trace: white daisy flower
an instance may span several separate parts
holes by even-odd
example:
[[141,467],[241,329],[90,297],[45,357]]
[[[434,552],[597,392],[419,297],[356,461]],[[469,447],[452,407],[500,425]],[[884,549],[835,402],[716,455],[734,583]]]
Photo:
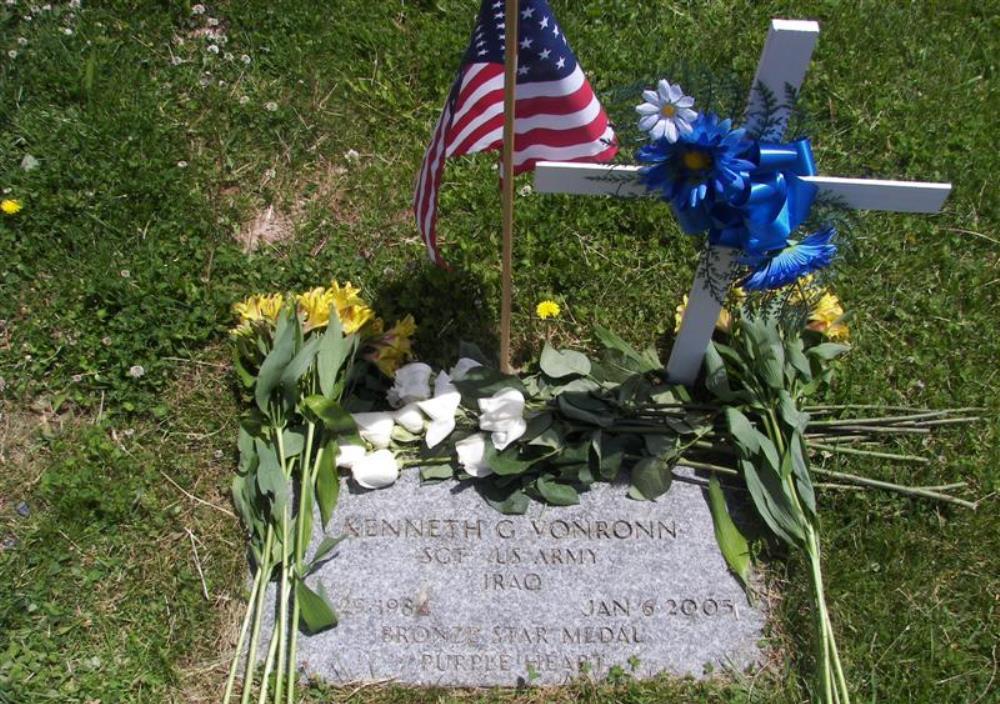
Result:
[[685,95],[679,84],[671,85],[667,80],[659,80],[656,91],[650,90],[643,91],[643,98],[646,102],[636,107],[636,112],[640,115],[639,127],[648,133],[654,139],[666,138],[671,143],[676,142],[681,134],[686,134],[692,131],[692,123],[697,117],[697,112],[691,109],[694,104],[694,98]]

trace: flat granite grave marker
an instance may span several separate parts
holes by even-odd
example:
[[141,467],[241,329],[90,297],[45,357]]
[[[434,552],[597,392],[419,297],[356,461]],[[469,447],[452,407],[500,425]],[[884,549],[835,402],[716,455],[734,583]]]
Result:
[[309,581],[311,586],[324,585],[341,620],[337,628],[299,640],[299,664],[306,674],[336,683],[390,679],[407,684],[471,686],[562,683],[582,673],[602,678],[614,665],[643,678],[662,672],[698,676],[725,668],[743,669],[757,664],[765,616],[761,609],[750,607],[740,585],[729,573],[715,541],[710,515],[699,485],[679,481],[656,503],[628,500],[625,486],[598,484],[582,495],[580,506],[553,508],[534,503],[525,516],[504,516],[488,506],[469,483],[421,485],[415,471],[407,472],[394,487],[367,493],[348,483],[326,533],[349,536]]

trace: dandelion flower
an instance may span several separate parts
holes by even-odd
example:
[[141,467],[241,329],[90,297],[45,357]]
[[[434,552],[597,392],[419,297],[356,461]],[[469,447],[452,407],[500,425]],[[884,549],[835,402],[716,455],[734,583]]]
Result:
[[5,199],[0,202],[0,210],[6,215],[12,216],[18,213],[23,209],[23,205],[22,201],[15,199]]
[[536,307],[536,315],[543,320],[554,317],[558,317],[561,312],[561,308],[555,301],[549,300],[542,300]]

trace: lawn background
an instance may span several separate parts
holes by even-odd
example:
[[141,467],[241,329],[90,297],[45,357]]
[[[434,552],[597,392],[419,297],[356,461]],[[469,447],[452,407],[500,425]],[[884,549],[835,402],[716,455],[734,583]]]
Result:
[[[449,363],[463,337],[494,350],[499,284],[499,204],[491,156],[450,163],[441,199],[443,251],[454,272],[430,269],[409,213],[410,185],[473,24],[474,0],[220,2],[198,15],[184,2],[60,2],[34,12],[21,0],[0,8],[0,186],[26,207],[0,224],[0,702],[191,702],[217,699],[243,603],[241,538],[227,501],[238,411],[225,352],[230,303],[253,291],[311,288],[334,276],[359,283],[388,319],[412,312],[421,326],[416,348],[428,362]],[[551,4],[597,92],[607,96],[683,63],[749,84],[771,16],[818,19],[823,31],[802,91],[818,163],[824,174],[952,181],[956,189],[939,217],[867,214],[839,266],[836,290],[848,307],[855,346],[831,395],[836,402],[989,407],[983,424],[943,433],[927,447],[901,443],[936,460],[925,468],[841,461],[851,472],[924,484],[969,481],[969,496],[988,497],[976,513],[868,493],[823,495],[827,582],[834,620],[857,702],[989,702],[996,694],[1000,552],[998,529],[1000,244],[994,183],[999,17],[996,4],[977,2],[642,2],[635,0],[556,0]],[[538,350],[534,305],[543,296],[564,302],[558,341],[589,348],[593,323],[607,324],[635,343],[671,344],[673,309],[691,282],[697,252],[661,204],[528,194],[518,202],[514,328],[518,361],[527,363]],[[381,687],[309,691],[314,701],[798,702],[807,698],[811,624],[803,563],[773,563],[774,581],[784,589],[774,635],[789,654],[766,675],[709,684],[615,681],[540,692],[448,692]],[[275,240],[246,255],[242,245],[255,219],[269,214]]]

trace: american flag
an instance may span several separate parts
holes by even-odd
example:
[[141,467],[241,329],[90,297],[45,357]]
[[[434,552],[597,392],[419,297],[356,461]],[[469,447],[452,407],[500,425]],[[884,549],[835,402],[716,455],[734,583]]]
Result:
[[[615,136],[605,111],[594,94],[546,0],[523,0],[519,3],[518,60],[516,88],[514,162],[515,174],[531,170],[537,161],[608,161],[618,152]],[[414,209],[418,227],[432,262],[442,266],[436,235],[437,202],[446,158],[502,148],[504,113],[504,69],[505,13],[503,0],[483,0],[472,38],[443,111],[434,130],[420,170],[414,194]]]

